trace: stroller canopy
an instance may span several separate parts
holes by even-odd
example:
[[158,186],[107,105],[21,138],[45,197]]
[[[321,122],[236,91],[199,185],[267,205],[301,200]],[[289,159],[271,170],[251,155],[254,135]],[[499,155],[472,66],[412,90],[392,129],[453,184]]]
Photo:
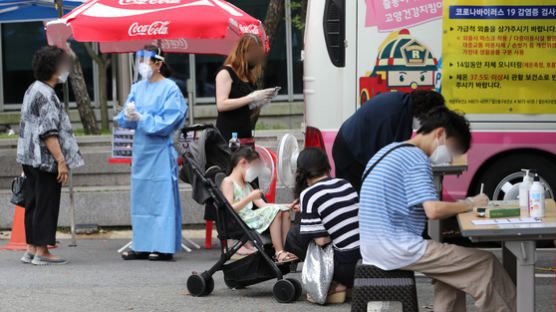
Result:
[[[180,171],[180,179],[187,183],[192,185],[193,191],[193,199],[200,204],[204,204],[210,195],[204,184],[200,180],[193,170],[192,165],[199,169],[203,175],[210,171],[217,171],[227,173],[230,168],[230,158],[231,154],[226,142],[218,130],[210,125],[196,136],[195,131],[190,131],[187,127],[176,133],[175,143],[176,149],[180,156],[184,158],[184,164]],[[187,157],[182,156],[187,155]]]

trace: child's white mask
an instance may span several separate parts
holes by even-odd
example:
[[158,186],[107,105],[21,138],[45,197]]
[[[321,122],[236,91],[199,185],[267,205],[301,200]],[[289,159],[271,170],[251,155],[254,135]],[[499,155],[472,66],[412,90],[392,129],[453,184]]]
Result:
[[253,182],[259,175],[261,170],[260,170],[261,168],[257,166],[251,166],[246,170],[244,178],[245,182]]

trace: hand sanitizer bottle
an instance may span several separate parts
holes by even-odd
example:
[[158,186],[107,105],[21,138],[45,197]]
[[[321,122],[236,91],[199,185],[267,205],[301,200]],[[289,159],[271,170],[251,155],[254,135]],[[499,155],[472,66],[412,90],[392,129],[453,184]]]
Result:
[[540,177],[539,179],[538,173],[535,173],[534,181],[529,191],[529,211],[530,217],[539,218],[543,218],[545,215],[545,191],[543,187],[540,182]]
[[528,209],[529,205],[528,203],[529,199],[528,196],[529,190],[532,184],[533,180],[532,176],[529,173],[530,169],[523,169],[521,170],[525,172],[522,183],[519,186],[519,204],[521,211],[521,216],[524,217],[528,217]]

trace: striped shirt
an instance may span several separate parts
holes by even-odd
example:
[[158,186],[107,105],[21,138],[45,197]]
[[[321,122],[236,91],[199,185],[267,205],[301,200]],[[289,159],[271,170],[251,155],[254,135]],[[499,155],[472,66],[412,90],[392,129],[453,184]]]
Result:
[[358,210],[358,194],[349,182],[342,179],[326,178],[318,181],[301,193],[300,199],[302,214],[300,229],[301,236],[307,238],[314,238],[330,236],[334,247],[335,255],[339,262],[346,263],[356,262],[361,257],[359,249]]
[[[422,237],[426,221],[426,217],[422,204],[426,201],[438,200],[433,182],[432,167],[426,154],[420,149],[416,147],[402,147],[393,151],[380,161],[363,182],[361,193],[359,218],[361,237],[361,251],[363,262],[387,270],[402,268],[415,262],[421,258],[426,248],[426,242]],[[365,171],[378,160],[381,156],[394,147],[403,143],[393,143],[381,149],[368,163]]]

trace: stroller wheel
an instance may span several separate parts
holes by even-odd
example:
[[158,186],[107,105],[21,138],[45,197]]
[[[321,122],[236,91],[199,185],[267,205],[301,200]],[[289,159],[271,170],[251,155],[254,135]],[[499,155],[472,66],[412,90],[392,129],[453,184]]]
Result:
[[208,276],[208,278],[206,280],[207,283],[205,293],[204,292],[203,296],[207,296],[211,294],[214,289],[214,281],[212,277],[210,276]]
[[291,278],[287,278],[287,280],[291,282],[294,285],[295,289],[295,295],[293,300],[295,301],[296,300],[301,296],[302,292],[302,284],[298,280]]
[[214,287],[214,281],[212,277],[205,273],[199,274],[193,274],[188,278],[187,282],[187,286],[188,290],[192,296],[204,296],[208,295],[213,291]]
[[273,295],[276,300],[280,303],[289,303],[295,300],[296,291],[296,287],[294,285],[290,280],[282,279],[283,280],[279,280],[274,284],[273,291]]

